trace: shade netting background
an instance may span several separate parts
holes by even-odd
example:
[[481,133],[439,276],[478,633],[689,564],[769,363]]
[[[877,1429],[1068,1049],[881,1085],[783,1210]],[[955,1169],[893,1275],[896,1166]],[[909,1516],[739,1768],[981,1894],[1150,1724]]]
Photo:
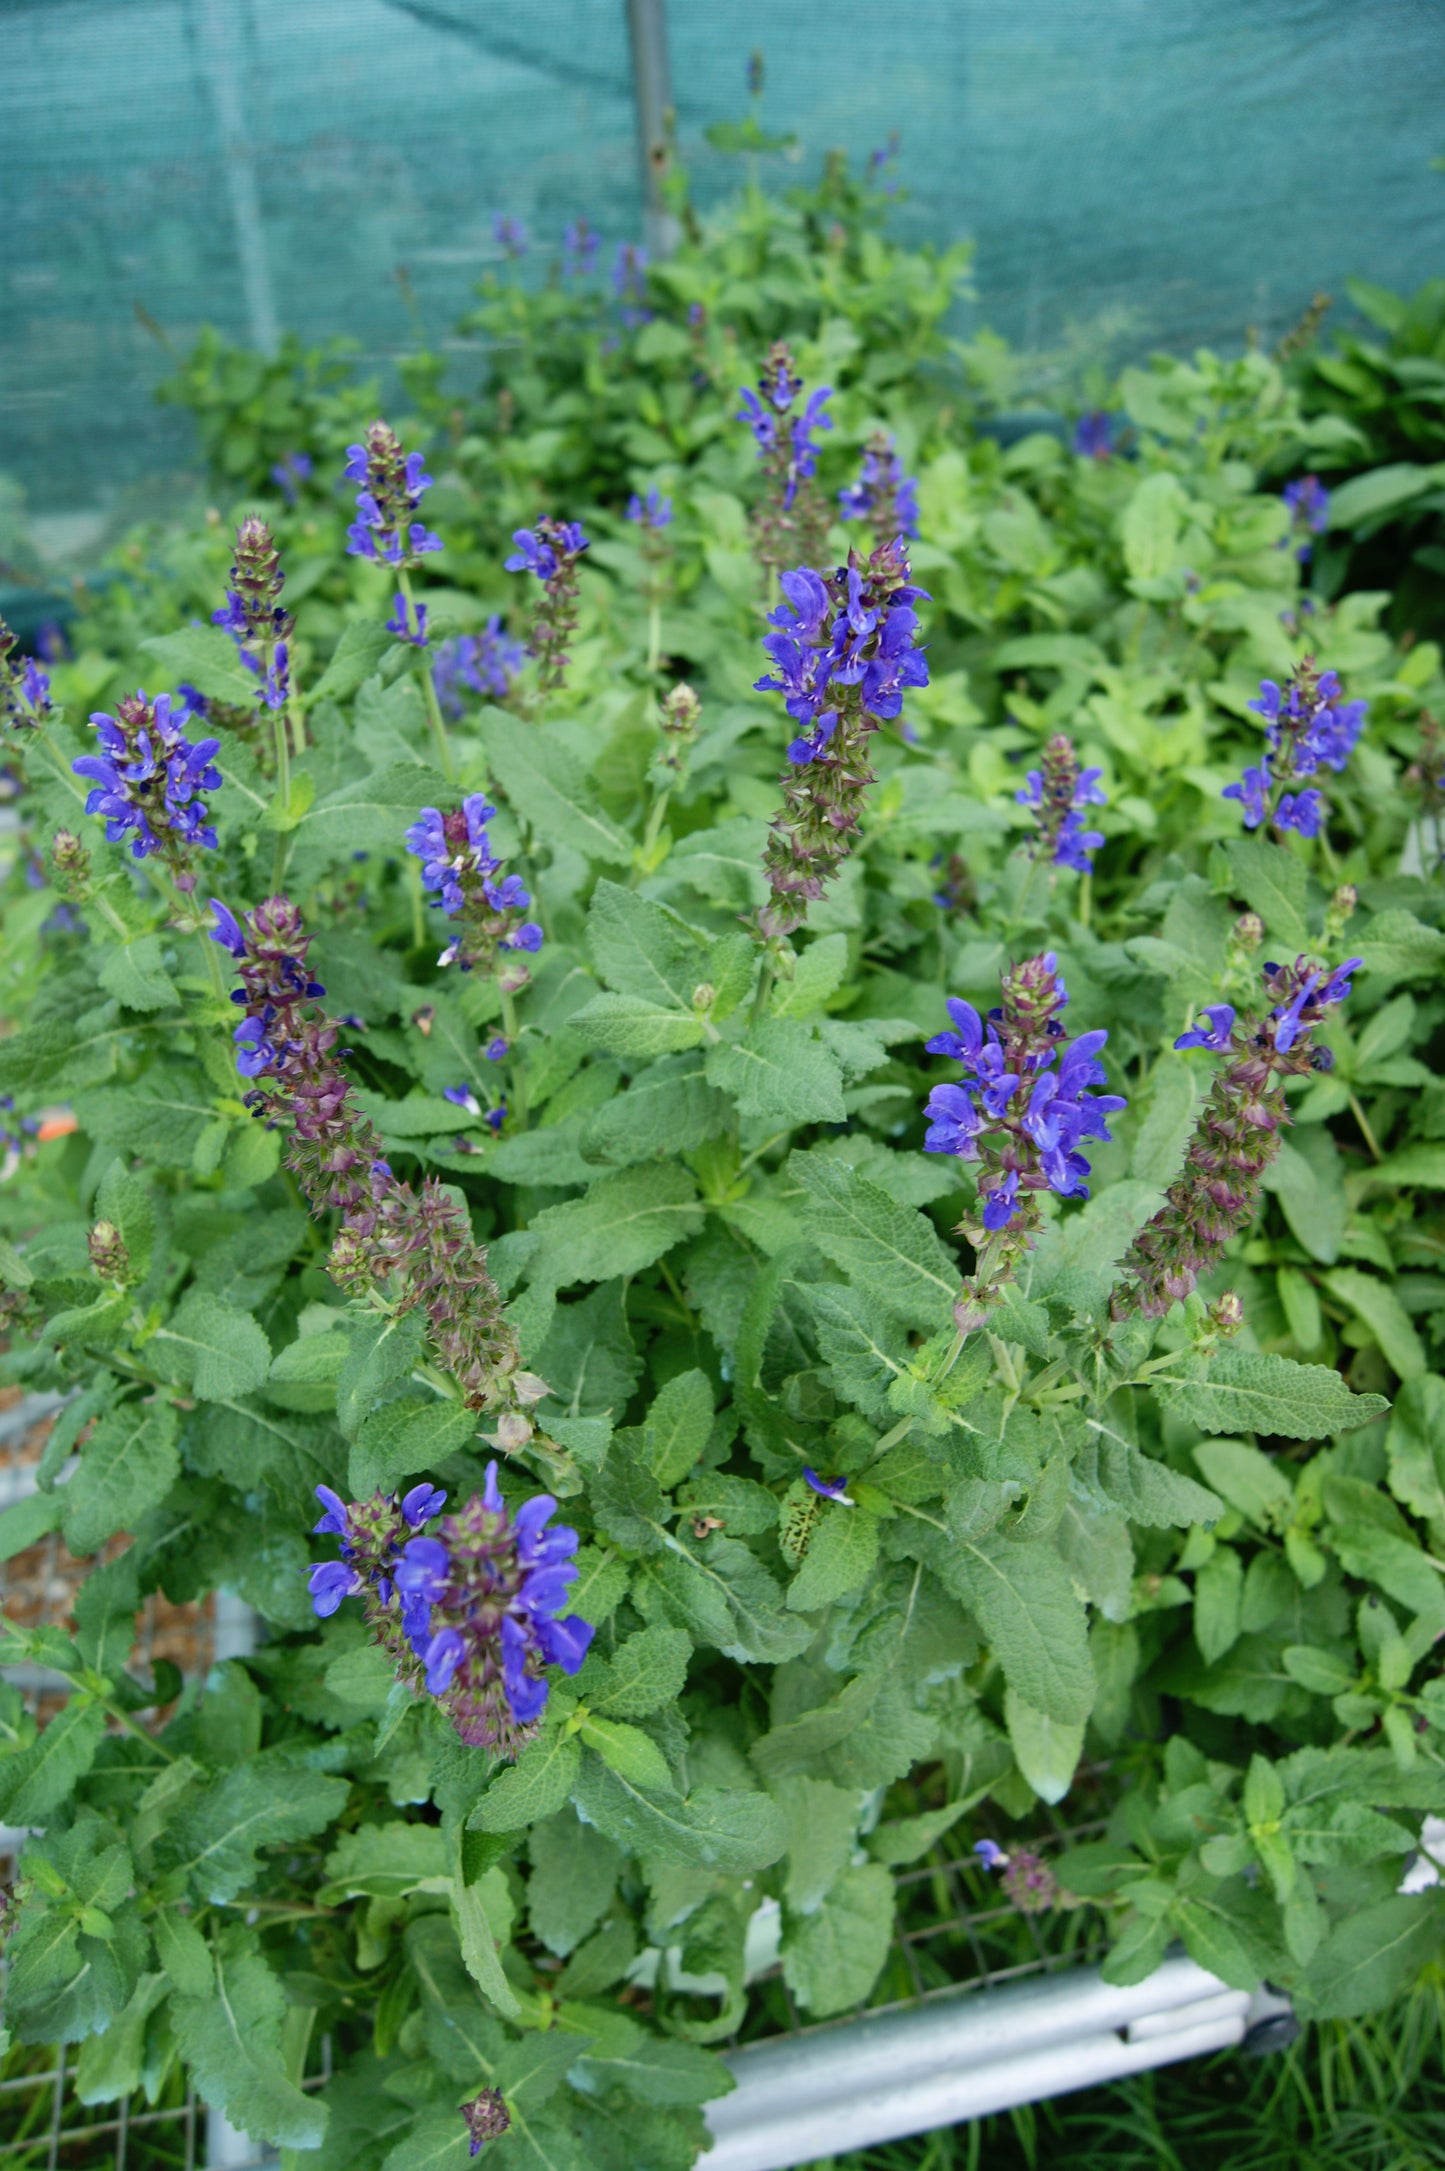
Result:
[[[449,335],[481,270],[500,255],[490,227],[497,210],[521,216],[546,240],[581,211],[615,243],[642,233],[624,0],[0,0],[0,466],[44,516],[128,500],[195,467],[188,417],[153,406],[152,387],[203,323],[263,345],[280,329],[355,336],[368,371]],[[975,320],[1023,344],[1105,354],[1279,335],[1321,286],[1338,293],[1346,273],[1404,287],[1445,268],[1445,177],[1429,167],[1445,144],[1445,11],[1440,0],[887,0],[670,0],[668,25],[680,144],[704,203],[738,182],[738,168],[701,142],[709,121],[741,116],[748,49],[767,55],[766,126],[797,131],[807,171],[835,143],[861,155],[898,129],[906,232],[978,242]],[[477,380],[485,358],[458,350],[456,383]],[[795,169],[776,158],[763,178],[785,186]]]

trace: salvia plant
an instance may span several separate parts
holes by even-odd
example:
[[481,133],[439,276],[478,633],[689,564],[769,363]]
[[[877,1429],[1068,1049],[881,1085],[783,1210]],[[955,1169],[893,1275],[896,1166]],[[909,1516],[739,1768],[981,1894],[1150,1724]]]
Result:
[[[929,1860],[1048,1935],[1088,1903],[1117,1981],[1139,1980],[1178,1942],[1231,1985],[1283,1984],[1305,2016],[1358,2014],[1401,1993],[1438,1954],[1441,1897],[1404,1869],[1445,1793],[1445,1402],[1440,1052],[1445,885],[1402,858],[1438,755],[1419,714],[1445,697],[1437,651],[1380,632],[1381,595],[1316,595],[1279,477],[1313,473],[1318,446],[1278,365],[1260,351],[1129,370],[1077,435],[999,447],[969,417],[1017,365],[985,341],[949,357],[936,330],[961,269],[885,242],[874,191],[835,164],[795,206],[753,192],[660,265],[587,230],[502,236],[480,308],[515,333],[457,433],[373,421],[302,368],[231,521],[137,542],[49,663],[0,634],[7,839],[0,1078],[0,1301],[6,1382],[56,1397],[34,1491],[0,1514],[5,1556],[59,1540],[77,1578],[69,1615],[8,1623],[4,1654],[56,1679],[40,1713],[0,1686],[0,1819],[27,1832],[4,1922],[12,2041],[69,2044],[87,2102],[161,2089],[178,2066],[257,2143],[345,2171],[467,2164],[679,2171],[698,2158],[728,2039],[897,1993],[895,1868]],[[220,1591],[256,1609],[258,1645],[194,1679],[136,1649],[140,1608]],[[1046,1846],[1050,1814],[1100,1827],[1086,1846]]]

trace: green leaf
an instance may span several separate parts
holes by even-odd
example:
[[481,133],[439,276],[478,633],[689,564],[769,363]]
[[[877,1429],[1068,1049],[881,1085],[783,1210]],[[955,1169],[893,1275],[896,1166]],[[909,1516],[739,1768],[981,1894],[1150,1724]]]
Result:
[[1400,1997],[1425,1967],[1438,1958],[1442,1931],[1441,1888],[1417,1895],[1395,1895],[1337,1920],[1314,1956],[1303,1991],[1313,2018],[1349,2018],[1384,2007]]
[[1386,1441],[1390,1491],[1414,1514],[1426,1520],[1445,1519],[1445,1380],[1435,1373],[1410,1380],[1402,1389],[1393,1410]]
[[865,1507],[833,1504],[826,1508],[813,1534],[808,1550],[786,1594],[786,1604],[791,1611],[803,1613],[818,1612],[862,1585],[872,1573],[878,1554],[878,1518]]
[[668,1490],[694,1469],[708,1443],[713,1419],[713,1396],[706,1374],[695,1368],[670,1379],[653,1402],[643,1433],[647,1457],[660,1485]]
[[640,1729],[623,1722],[598,1716],[589,1716],[582,1724],[580,1733],[583,1743],[599,1755],[610,1769],[643,1789],[656,1792],[671,1789],[673,1782],[671,1770],[661,1750],[651,1738]]
[[1132,581],[1152,581],[1173,568],[1183,519],[1190,501],[1177,478],[1164,470],[1148,474],[1134,489],[1118,521],[1125,565]]
[[1094,1679],[1088,1650],[1084,1609],[1075,1594],[1070,1577],[1058,1555],[1041,1543],[1014,1543],[997,1532],[983,1538],[959,1541],[947,1582],[974,1612],[1003,1669],[1008,1686],[1051,1719],[1069,1725],[1088,1717],[1094,1694]]
[[1296,1439],[1313,1439],[1356,1428],[1388,1410],[1388,1401],[1377,1395],[1353,1395],[1336,1372],[1325,1366],[1301,1364],[1279,1355],[1221,1348],[1208,1361],[1181,1356],[1178,1372],[1155,1374],[1154,1389],[1163,1407],[1212,1434],[1248,1429]]
[[927,1854],[971,1807],[971,1797],[914,1817],[889,1821],[877,1826],[864,1842],[874,1859],[891,1868],[907,1866]]
[[728,1098],[706,1082],[704,1056],[696,1052],[659,1059],[633,1077],[625,1089],[588,1118],[581,1133],[581,1149],[587,1157],[626,1166],[690,1151],[723,1133],[732,1119]]
[[1202,1443],[1194,1449],[1195,1460],[1215,1491],[1260,1529],[1279,1529],[1293,1513],[1294,1489],[1289,1473],[1257,1449],[1239,1441],[1219,1439]]
[[1219,1546],[1195,1574],[1195,1599],[1192,1623],[1194,1637],[1206,1664],[1213,1665],[1233,1647],[1241,1634],[1244,1573],[1239,1554],[1230,1547]]
[[1305,912],[1309,881],[1305,864],[1286,847],[1259,836],[1245,836],[1229,840],[1223,848],[1230,867],[1235,893],[1262,917],[1275,948],[1267,954],[1279,955],[1281,950],[1292,955],[1307,950],[1311,941]]
[[528,1927],[555,1956],[566,1958],[606,1914],[615,1893],[621,1858],[615,1844],[567,1810],[534,1824],[528,1842],[532,1868],[527,1885]]
[[449,787],[437,770],[417,763],[397,763],[352,781],[317,800],[292,831],[297,851],[304,851],[315,860],[349,859],[354,850],[399,851],[403,831],[423,806],[444,804]]
[[628,1057],[661,1056],[697,1046],[704,1039],[704,1027],[699,1016],[660,1006],[638,996],[604,992],[594,997],[571,1016],[568,1026],[601,1052]]
[[861,2003],[871,1990],[885,1961],[892,1934],[894,1907],[893,1881],[887,1869],[875,1863],[846,1869],[816,1911],[789,1925],[783,1941],[783,1975],[796,2000],[810,2012],[820,2017]]
[[271,1349],[261,1325],[242,1310],[203,1290],[191,1289],[168,1323],[159,1328],[147,1347],[155,1369],[172,1384],[187,1388],[204,1401],[221,1401],[245,1396],[265,1383],[271,1363]]
[[434,1397],[428,1400],[409,1397],[384,1404],[363,1422],[350,1451],[349,1482],[353,1497],[364,1498],[378,1490],[395,1491],[403,1480],[436,1467],[450,1455],[466,1447],[477,1436],[478,1414],[457,1402]]
[[1333,1545],[1346,1572],[1378,1586],[1382,1591],[1432,1623],[1438,1633],[1445,1628],[1445,1580],[1417,1543],[1364,1523],[1336,1529],[1331,1533]]
[[1402,462],[1372,468],[1331,489],[1329,494],[1328,519],[1331,530],[1345,530],[1378,520],[1431,489],[1438,479],[1433,468]]
[[93,2035],[83,2044],[75,2072],[75,2094],[80,2103],[90,2106],[132,2095],[141,2085],[146,2062],[147,2021],[166,1993],[166,1978],[157,1972],[142,1975],[124,2011],[115,2017],[101,2035]]
[[742,1117],[787,1128],[817,1122],[842,1122],[845,1117],[841,1070],[836,1058],[817,1040],[810,1026],[792,1019],[765,1019],[737,1042],[716,1044],[707,1051],[708,1082],[733,1096]]
[[306,692],[304,705],[309,708],[325,698],[342,703],[356,692],[366,680],[374,675],[382,659],[395,644],[395,637],[388,628],[378,622],[362,621],[345,625],[330,660],[319,678]]
[[178,991],[165,969],[161,940],[156,934],[138,934],[124,942],[96,944],[96,971],[101,985],[127,1008],[143,1011],[166,1009],[180,1002]]
[[686,1633],[659,1623],[627,1638],[609,1659],[597,1654],[589,1656],[576,1686],[594,1714],[615,1718],[639,1718],[677,1701],[684,1689],[692,1644]]
[[661,1164],[621,1170],[598,1179],[582,1198],[544,1209],[530,1224],[543,1241],[531,1264],[531,1284],[558,1288],[581,1282],[599,1282],[642,1272],[678,1242],[699,1232],[703,1217],[692,1175],[680,1166]]
[[881,1311],[903,1324],[927,1332],[936,1332],[947,1322],[958,1291],[958,1271],[926,1217],[899,1204],[884,1191],[827,1154],[794,1152],[789,1158],[788,1173],[807,1193],[806,1225],[825,1255],[838,1264]]
[[1083,1720],[1065,1723],[1053,1719],[1026,1701],[1010,1685],[1005,1692],[1005,1714],[1009,1737],[1017,1766],[1034,1791],[1046,1804],[1061,1802],[1069,1790],[1082,1755],[1085,1728]]
[[177,1412],[169,1403],[126,1403],[100,1418],[82,1452],[79,1467],[62,1492],[64,1533],[69,1550],[77,1556],[93,1553],[118,1530],[135,1530],[143,1517],[166,1497],[180,1473]]
[[147,681],[148,685],[158,676],[174,687],[187,682],[205,696],[248,710],[256,708],[259,681],[240,663],[237,647],[230,635],[219,628],[196,625],[169,634],[144,638],[137,644],[143,653],[155,657],[158,668]]
[[1221,1512],[1221,1501],[1186,1476],[1143,1453],[1135,1443],[1103,1424],[1092,1420],[1093,1444],[1080,1453],[1076,1466],[1080,1480],[1123,1511],[1134,1523],[1155,1528],[1184,1527],[1197,1522],[1214,1522]]
[[813,1313],[821,1353],[834,1391],[872,1418],[883,1419],[888,1412],[887,1390],[893,1380],[906,1378],[908,1351],[905,1337],[896,1322],[881,1316],[866,1287],[856,1289],[829,1283],[804,1284],[804,1295]]
[[439,1826],[394,1819],[383,1824],[367,1824],[343,1836],[326,1859],[326,1881],[318,1895],[321,1905],[333,1905],[344,1897],[400,1898],[416,1890],[439,1891],[449,1889],[450,1857],[447,1839]]
[[758,1792],[702,1785],[686,1798],[650,1796],[590,1755],[585,1759],[576,1797],[579,1812],[607,1836],[630,1851],[672,1862],[700,1864],[723,1873],[746,1875],[778,1860],[786,1849],[786,1829],[777,1805]]
[[215,1992],[215,1973],[210,1947],[192,1919],[168,1905],[157,1910],[152,1922],[158,1960],[173,1990],[183,1997],[208,2000]]
[[1390,1366],[1403,1381],[1414,1381],[1427,1371],[1427,1357],[1419,1336],[1396,1292],[1384,1280],[1354,1268],[1338,1267],[1324,1279],[1327,1289],[1363,1322]]
[[62,1707],[29,1746],[0,1756],[0,1818],[16,1826],[42,1825],[66,1802],[78,1780],[90,1770],[105,1730],[105,1716],[99,1707],[74,1698]]
[[180,2049],[200,2095],[255,2140],[303,2150],[319,2147],[326,2128],[326,2106],[297,2088],[286,2074],[282,2031],[289,2003],[280,1981],[267,1963],[252,1932],[236,1927],[225,1934],[216,1947],[216,1975],[214,1993],[200,1998],[173,1996],[170,2009]]
[[703,978],[704,943],[675,914],[638,896],[636,892],[603,878],[596,884],[588,910],[587,942],[600,977],[609,989],[692,1014],[693,992]]
[[163,1836],[159,1852],[167,1867],[186,1873],[198,1897],[217,1905],[232,1900],[256,1875],[256,1851],[258,1847],[309,1838],[326,1827],[346,1806],[348,1782],[313,1771],[269,1768],[253,1761],[226,1773],[189,1802]]
[[356,1441],[390,1385],[408,1376],[421,1357],[425,1335],[424,1321],[417,1310],[391,1315],[372,1313],[351,1324],[346,1355],[338,1376],[336,1396],[337,1419],[345,1436]]
[[64,1491],[32,1493],[0,1511],[0,1564],[28,1550],[60,1527],[65,1504]]
[[1378,976],[1378,982],[1387,985],[1403,979],[1426,978],[1437,979],[1445,965],[1445,934],[1425,924],[1406,909],[1392,908],[1372,916],[1356,943],[1366,971]]
[[565,839],[569,846],[600,865],[631,866],[634,840],[599,810],[575,755],[559,737],[520,726],[515,716],[495,709],[484,709],[479,721],[490,770],[513,808],[540,836]]
[[476,1882],[469,1885],[456,1878],[452,1887],[452,1903],[464,1964],[486,2000],[504,2016],[515,2020],[521,2014],[517,1999],[503,1971],[499,1947],[505,1944],[512,1917],[512,1905],[505,1872],[495,1865]]
[[581,1750],[576,1738],[553,1729],[527,1745],[515,1765],[503,1769],[493,1781],[469,1820],[470,1828],[493,1834],[521,1830],[557,1812],[570,1796],[580,1768]]

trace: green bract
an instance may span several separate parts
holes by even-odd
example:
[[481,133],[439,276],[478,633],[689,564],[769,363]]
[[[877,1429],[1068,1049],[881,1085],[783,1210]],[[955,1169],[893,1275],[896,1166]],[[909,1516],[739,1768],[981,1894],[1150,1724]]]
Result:
[[[1384,593],[1347,593],[1309,618],[1271,468],[1308,466],[1314,440],[1279,366],[1258,352],[1127,371],[1107,458],[977,430],[989,348],[953,348],[940,329],[964,263],[890,245],[868,197],[833,173],[814,199],[729,212],[650,276],[651,321],[626,329],[554,288],[490,292],[484,328],[513,332],[490,388],[430,450],[429,652],[392,637],[389,570],[347,554],[333,473],[364,411],[339,380],[291,355],[231,400],[211,348],[188,371],[219,471],[264,497],[272,461],[306,450],[328,485],[267,511],[286,573],[292,707],[278,728],[210,616],[225,594],[230,527],[144,538],[79,618],[47,726],[6,734],[27,785],[6,880],[0,1090],[53,1135],[17,1134],[0,1211],[5,1380],[66,1396],[31,1496],[0,1514],[7,1557],[55,1531],[87,1567],[68,1630],[12,1629],[3,1650],[71,1682],[43,1728],[0,1687],[0,1821],[26,1827],[5,2019],[18,2042],[88,2041],[96,2097],[129,2092],[167,2054],[256,2138],[356,2171],[465,2162],[463,2103],[499,2089],[512,2121],[498,2164],[682,2169],[728,2076],[707,2045],[766,2025],[777,1987],[748,1984],[748,1925],[775,1915],[784,1982],[815,2018],[868,1999],[889,1963],[896,1866],[1088,1795],[1109,1836],[1054,1860],[1063,1888],[1109,1912],[1114,1980],[1145,1975],[1175,1939],[1231,1984],[1279,1983],[1307,2014],[1352,2014],[1390,1999],[1439,1946],[1439,1900],[1396,1891],[1425,1812],[1445,1813],[1445,1705],[1431,1656],[1445,1625],[1441,994],[1445,884],[1401,866],[1418,708],[1443,696],[1438,652],[1382,632]],[[395,1176],[484,1252],[531,1387],[463,1394],[438,1318],[356,1262],[236,1074],[228,955],[82,811],[85,714],[158,677],[202,696],[221,774],[203,886],[241,915],[284,887],[301,911],[353,1101]],[[791,938],[753,937],[790,723],[759,678],[765,589],[748,543],[756,448],[733,414],[769,343],[785,337],[836,417],[818,464],[831,503],[880,429],[919,484],[913,566],[931,679],[871,741],[860,832]],[[367,1639],[355,1600],[318,1622],[307,1594],[318,1483],[356,1499],[430,1479],[464,1501],[498,1451],[509,1504],[548,1490],[583,1540],[568,1606],[596,1631],[513,1762],[468,1745]],[[1108,1090],[1127,1097],[1082,1200],[1038,1189],[1038,1237],[954,1324],[977,1209],[971,1169],[923,1146],[922,1101],[957,1068],[924,1052],[953,996],[987,1012],[1008,969],[1049,952],[1069,990],[1068,1032],[1107,1030]],[[1261,960],[1340,962],[1364,966],[1319,1036],[1334,1064],[1288,1081],[1291,1118],[1253,1227],[1162,1322],[1109,1310],[1120,1262],[1178,1174],[1216,1055],[1172,1046],[1207,1005],[1259,1006]],[[1319,841],[1246,836],[1223,790],[1263,737],[1248,703],[1311,647],[1370,714]],[[461,687],[440,732],[425,674],[437,645],[501,618],[523,635],[537,598],[500,570],[508,531],[546,516],[585,524],[578,624],[560,689]],[[530,891],[542,949],[461,972],[403,833],[475,793],[495,806],[490,848]],[[260,1648],[181,1688],[127,1670],[138,1606],[225,1588],[262,1616]],[[1107,791],[1092,874],[1031,858],[1022,777],[1062,731]],[[297,2087],[309,2027],[330,2032],[337,2074],[321,2096]],[[645,558],[626,498],[657,487],[675,512]],[[409,445],[452,403],[418,370]],[[824,573],[873,539],[838,520]]]

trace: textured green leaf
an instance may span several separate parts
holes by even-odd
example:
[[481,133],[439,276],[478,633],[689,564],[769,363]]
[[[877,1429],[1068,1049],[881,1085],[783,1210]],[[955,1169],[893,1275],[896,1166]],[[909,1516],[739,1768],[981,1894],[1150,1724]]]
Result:
[[386,1403],[363,1422],[350,1451],[349,1483],[353,1497],[365,1498],[377,1490],[395,1491],[402,1481],[438,1466],[446,1457],[467,1446],[477,1436],[478,1414],[457,1402],[433,1397],[428,1400],[409,1397]]
[[1036,1708],[1009,1686],[1005,1693],[1005,1714],[1010,1742],[1018,1768],[1040,1799],[1051,1804],[1062,1801],[1070,1788],[1082,1754],[1085,1730],[1083,1721],[1058,1722]]
[[345,625],[330,659],[321,675],[306,692],[305,705],[309,708],[325,698],[339,702],[346,700],[375,673],[382,658],[395,644],[395,635],[381,622],[359,621]]
[[1394,1289],[1384,1279],[1350,1267],[1338,1267],[1325,1278],[1328,1290],[1362,1321],[1395,1373],[1404,1381],[1414,1380],[1427,1371],[1427,1359],[1420,1337]]
[[399,1898],[414,1890],[443,1890],[450,1876],[450,1858],[446,1838],[439,1826],[393,1820],[383,1824],[368,1824],[344,1835],[328,1855],[321,1904],[332,1905],[340,1898],[357,1896]]
[[93,1553],[118,1530],[136,1528],[143,1517],[166,1497],[180,1472],[177,1413],[169,1403],[126,1403],[100,1418],[82,1452],[79,1467],[61,1494],[64,1533],[69,1550],[78,1556]]
[[138,934],[124,942],[97,944],[96,965],[99,983],[127,1008],[143,1011],[165,1009],[179,1002],[179,994],[165,967],[161,940],[154,934]]
[[600,1756],[610,1769],[643,1789],[654,1792],[665,1791],[673,1785],[672,1775],[666,1759],[657,1744],[639,1728],[618,1720],[594,1716],[584,1719],[580,1732],[583,1743]]
[[783,1975],[798,2002],[819,2017],[862,2003],[873,1986],[886,1958],[892,1932],[894,1908],[894,1883],[886,1867],[870,1864],[845,1870],[817,1910],[788,1925],[783,1942]]
[[804,1614],[819,1611],[864,1584],[872,1572],[878,1555],[878,1518],[866,1508],[829,1504],[813,1533],[807,1552],[787,1592],[786,1601],[789,1610]]
[[29,1746],[0,1756],[0,1818],[16,1826],[42,1825],[69,1797],[77,1781],[89,1771],[105,1731],[104,1713],[96,1706],[72,1699],[54,1716]]
[[355,850],[397,851],[402,833],[424,805],[445,805],[449,787],[436,769],[414,762],[403,762],[357,778],[318,799],[293,830],[296,850],[313,858],[348,859]]
[[266,1335],[255,1319],[206,1291],[193,1288],[168,1323],[159,1328],[147,1347],[156,1369],[176,1385],[188,1388],[202,1400],[215,1401],[244,1396],[263,1385],[271,1364],[271,1351]]
[[996,1532],[958,1544],[950,1583],[975,1613],[1002,1667],[1009,1686],[1051,1719],[1070,1725],[1086,1718],[1093,1702],[1094,1682],[1086,1637],[1085,1614],[1059,1556],[1043,1543],[1015,1543]]
[[1406,909],[1393,908],[1374,914],[1357,940],[1357,948],[1367,971],[1375,978],[1375,988],[1405,979],[1428,978],[1437,979],[1445,965],[1445,934],[1427,925]]
[[587,1119],[581,1134],[582,1153],[591,1158],[625,1166],[690,1151],[724,1132],[732,1118],[728,1098],[707,1083],[702,1052],[663,1057],[634,1076],[625,1089]]
[[173,1990],[184,1997],[204,2000],[212,1996],[215,1988],[214,1966],[209,1945],[193,1920],[172,1907],[162,1907],[152,1919],[157,1958]]
[[684,1687],[692,1646],[688,1636],[679,1630],[658,1623],[626,1639],[611,1657],[589,1656],[576,1686],[591,1710],[608,1718],[639,1718],[677,1700]]
[[1294,955],[1308,949],[1310,938],[1306,915],[1308,876],[1303,861],[1286,847],[1259,836],[1231,838],[1224,846],[1236,894],[1262,917],[1273,946],[1268,955]]
[[1388,1408],[1387,1400],[1377,1395],[1354,1395],[1332,1368],[1300,1364],[1279,1355],[1221,1348],[1208,1360],[1180,1357],[1177,1372],[1155,1374],[1154,1388],[1163,1406],[1210,1433],[1227,1433],[1245,1429],[1297,1439],[1314,1439],[1362,1425]]
[[958,1288],[958,1270],[925,1216],[901,1206],[888,1194],[835,1159],[819,1154],[793,1153],[788,1164],[789,1174],[807,1193],[806,1223],[821,1248],[887,1316],[925,1332],[936,1331],[947,1322]]
[[786,1827],[777,1806],[762,1793],[702,1785],[686,1798],[651,1796],[606,1767],[598,1757],[586,1757],[576,1797],[579,1813],[607,1836],[632,1851],[667,1861],[698,1864],[726,1873],[747,1874],[780,1859],[786,1848]]
[[642,997],[603,991],[574,1013],[569,1022],[572,1029],[601,1052],[628,1057],[662,1056],[698,1046],[705,1036],[700,1018],[655,1004]]
[[1422,1894],[1393,1896],[1345,1917],[1334,1925],[1312,1959],[1305,1988],[1308,2009],[1313,2017],[1347,2018],[1375,2010],[1394,2001],[1410,1986],[1419,1972],[1438,1958],[1442,1933],[1442,1911],[1440,1887]]
[[712,1085],[732,1095],[743,1118],[789,1128],[816,1122],[842,1122],[845,1117],[841,1070],[836,1057],[818,1041],[810,1027],[794,1019],[768,1019],[753,1027],[740,1041],[715,1044],[707,1051],[707,1078]]
[[487,708],[479,718],[489,766],[512,807],[543,837],[565,838],[570,846],[600,865],[628,867],[632,863],[633,839],[599,810],[576,757],[560,737],[520,728],[514,715]]
[[1445,1379],[1433,1373],[1411,1380],[1403,1387],[1393,1410],[1386,1442],[1391,1492],[1414,1514],[1424,1519],[1445,1519]]
[[661,1486],[670,1489],[696,1467],[707,1445],[713,1421],[713,1395],[707,1375],[695,1367],[670,1379],[657,1395],[648,1414],[644,1431],[646,1456]]
[[264,1959],[253,1933],[233,1928],[216,1947],[216,1979],[213,1993],[201,1998],[173,1997],[170,2009],[180,2048],[201,2095],[255,2140],[303,2150],[318,2147],[326,2129],[327,2109],[314,2097],[302,2093],[287,2076],[281,2037],[288,2003],[280,1981]]
[[420,1313],[414,1310],[395,1315],[372,1313],[353,1323],[347,1337],[347,1351],[337,1379],[336,1408],[338,1421],[345,1436],[356,1441],[390,1385],[408,1376],[421,1357],[426,1329]]
[[598,1179],[583,1197],[550,1207],[535,1216],[531,1227],[543,1239],[530,1267],[532,1283],[561,1288],[580,1282],[599,1282],[645,1270],[675,1244],[698,1232],[703,1217],[690,1171],[675,1165],[653,1165],[621,1170]]
[[454,1880],[451,1900],[464,1964],[486,2000],[500,2013],[515,2020],[521,2010],[502,1967],[499,1947],[505,1944],[512,1917],[512,1904],[504,1870],[494,1866],[472,1885]]
[[675,914],[604,878],[597,883],[588,908],[588,945],[599,975],[608,988],[663,1006],[692,1013],[694,990],[703,978],[704,943]]
[[137,646],[156,661],[147,685],[157,678],[174,687],[187,682],[206,696],[250,711],[257,700],[257,680],[240,662],[236,646],[230,635],[218,627],[193,625],[168,634],[143,638]]
[[160,1850],[167,1867],[185,1871],[199,1897],[217,1904],[232,1899],[255,1877],[257,1848],[312,1837],[343,1811],[348,1795],[347,1781],[311,1771],[265,1768],[253,1762],[226,1773],[186,1806],[164,1835]]
[[524,1829],[557,1812],[572,1793],[580,1765],[581,1751],[575,1737],[551,1729],[526,1746],[515,1765],[504,1768],[493,1780],[468,1822],[472,1828],[486,1832],[501,1833]]

